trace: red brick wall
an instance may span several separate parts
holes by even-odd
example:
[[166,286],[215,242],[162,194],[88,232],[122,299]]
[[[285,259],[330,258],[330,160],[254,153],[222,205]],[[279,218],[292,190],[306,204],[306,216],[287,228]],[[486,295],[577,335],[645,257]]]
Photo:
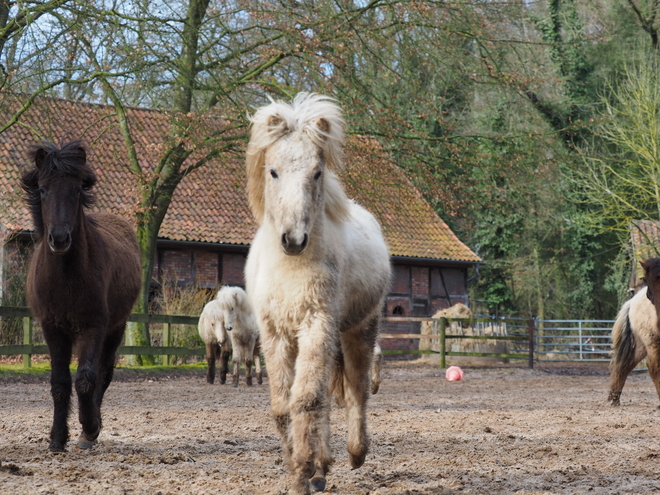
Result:
[[390,289],[390,293],[410,294],[410,267],[405,265],[392,265],[392,281]]
[[427,267],[411,266],[412,291],[413,295],[420,295],[428,298],[429,292],[429,268]]
[[180,284],[190,284],[194,282],[193,271],[193,253],[189,250],[164,250],[161,255],[162,265],[160,273],[163,281],[173,282],[175,281]]
[[199,285],[205,287],[213,287],[217,286],[219,279],[219,275],[218,271],[219,267],[219,256],[218,252],[200,251],[195,252],[195,282]]
[[222,253],[222,285],[237,285],[244,286],[244,269],[246,258],[244,254],[240,253]]

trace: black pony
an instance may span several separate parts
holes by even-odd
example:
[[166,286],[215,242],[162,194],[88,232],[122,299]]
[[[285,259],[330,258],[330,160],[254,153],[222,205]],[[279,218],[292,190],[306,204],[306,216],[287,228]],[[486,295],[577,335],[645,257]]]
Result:
[[36,167],[22,174],[22,182],[39,240],[29,266],[27,282],[27,300],[34,316],[40,320],[51,358],[51,392],[54,403],[53,425],[50,434],[50,450],[63,451],[68,438],[67,420],[70,406],[72,380],[69,368],[74,344],[78,359],[75,387],[79,404],[79,420],[83,427],[77,446],[90,449],[98,437],[101,427],[101,405],[103,396],[113,377],[117,349],[123,337],[126,322],[139,292],[141,263],[139,249],[134,229],[123,218],[107,213],[86,214],[84,209],[92,204],[91,189],[96,182],[95,172],[86,164],[86,152],[80,142],[74,141],[60,147],[46,142],[32,148],[31,156]]

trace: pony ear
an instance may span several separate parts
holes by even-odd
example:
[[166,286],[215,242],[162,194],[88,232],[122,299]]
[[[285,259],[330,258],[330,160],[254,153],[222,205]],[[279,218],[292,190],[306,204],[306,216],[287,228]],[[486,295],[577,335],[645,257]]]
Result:
[[331,128],[330,123],[326,118],[322,117],[319,117],[315,122],[316,127],[322,132],[321,136],[323,140],[327,140],[329,137]]
[[268,117],[267,123],[268,129],[269,134],[280,136],[290,131],[285,120],[277,114],[273,114]]
[[648,275],[650,267],[650,263],[648,263],[648,259],[647,261],[640,261],[640,264],[644,271],[646,277],[648,277]]
[[84,162],[88,161],[87,160],[87,155],[85,147],[84,147],[81,145],[76,148],[76,151],[80,154],[79,158]]
[[39,147],[34,150],[33,159],[35,165],[37,169],[41,170],[44,164],[47,154],[46,150],[42,147]]

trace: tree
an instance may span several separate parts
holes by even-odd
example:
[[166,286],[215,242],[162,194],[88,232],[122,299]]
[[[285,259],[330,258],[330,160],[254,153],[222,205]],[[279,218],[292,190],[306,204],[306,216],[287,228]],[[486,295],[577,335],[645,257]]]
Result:
[[50,93],[58,87],[65,85],[69,88],[90,83],[96,75],[87,71],[74,73],[61,68],[67,66],[65,56],[73,41],[81,19],[87,15],[87,2],[72,0],[52,0],[41,2],[16,2],[8,0],[0,0],[0,104],[5,108],[17,108],[10,114],[6,114],[5,121],[0,123],[0,133],[14,125],[29,108],[38,96]]
[[660,85],[657,76],[660,64],[654,54],[648,54],[626,68],[623,80],[619,81],[616,88],[612,87],[609,95],[602,97],[601,123],[597,127],[598,136],[609,146],[596,148],[583,147],[584,168],[569,176],[580,193],[579,200],[589,208],[583,217],[584,222],[602,231],[616,233],[623,245],[629,243],[630,229],[635,227],[638,220],[660,221]]

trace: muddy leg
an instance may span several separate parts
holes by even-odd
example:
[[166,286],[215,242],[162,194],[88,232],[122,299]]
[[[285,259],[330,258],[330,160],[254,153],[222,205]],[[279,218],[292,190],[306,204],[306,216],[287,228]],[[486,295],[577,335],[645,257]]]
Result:
[[212,384],[214,383],[216,362],[217,348],[218,348],[217,344],[210,344],[206,343],[206,350],[207,370],[206,379],[207,383]]
[[[646,360],[649,372],[655,386],[659,398],[660,400],[660,346],[653,345],[655,346],[649,346],[647,360]],[[657,407],[660,409],[660,406]]]
[[371,369],[371,393],[374,394],[378,392],[381,381],[381,374],[383,361],[383,357],[380,346],[376,343],[374,350],[374,358]]
[[261,364],[261,351],[259,342],[255,343],[254,357],[255,369],[257,381],[258,384],[261,385],[263,381],[262,371]]
[[240,368],[240,364],[242,360],[243,349],[241,345],[233,346],[233,353],[232,357],[233,367],[233,380],[232,387],[238,387],[239,381]]
[[90,329],[90,333],[77,342],[78,358],[78,369],[75,376],[75,388],[78,396],[79,414],[79,420],[82,426],[82,433],[77,445],[81,448],[91,448],[99,435],[101,426],[99,405],[95,399],[97,388],[101,387],[98,373],[99,363],[102,346],[101,336],[103,332],[99,329]]
[[[291,391],[290,408],[291,419],[290,432],[293,447],[292,460],[293,482],[290,493],[301,494],[309,494],[311,488],[318,490],[325,488],[325,476],[332,461],[329,439],[330,435],[329,414],[330,410],[329,389],[331,366],[334,362],[337,349],[336,336],[332,327],[328,327],[324,319],[310,321],[310,326],[304,330],[305,338],[298,341],[299,349],[295,367],[297,371]],[[310,479],[314,480],[313,486]]]
[[290,393],[294,375],[295,353],[295,347],[278,336],[274,335],[270,338],[266,338],[264,342],[264,356],[269,372],[269,380],[271,400],[271,410],[273,414],[276,426],[281,438],[283,454],[286,463],[290,468],[292,447],[290,433],[290,416],[289,411]]
[[67,423],[70,407],[72,384],[71,374],[69,368],[72,351],[72,341],[57,329],[44,326],[44,336],[48,345],[52,368],[50,382],[54,408],[52,427],[50,433],[50,441],[49,450],[56,452],[63,452],[69,436]]
[[608,398],[612,406],[620,406],[620,397],[627,378],[630,373],[637,365],[643,359],[647,356],[647,349],[641,345],[638,345],[633,359],[626,362],[612,363],[610,366],[610,390]]
[[245,363],[246,373],[246,382],[247,386],[251,386],[253,385],[252,380],[252,367],[253,363],[251,359],[246,359]]
[[366,422],[366,408],[369,392],[369,378],[372,362],[373,352],[378,325],[378,320],[374,319],[370,324],[370,330],[366,333],[373,336],[373,340],[365,337],[363,332],[359,331],[352,334],[341,334],[341,341],[344,358],[344,396],[346,404],[346,412],[348,427],[348,438],[347,444],[350,462],[353,469],[361,467],[365,460],[369,444]]
[[228,370],[228,365],[230,354],[230,350],[231,348],[228,339],[227,342],[222,346],[220,358],[221,363],[220,370],[220,384],[226,384],[226,378]]

